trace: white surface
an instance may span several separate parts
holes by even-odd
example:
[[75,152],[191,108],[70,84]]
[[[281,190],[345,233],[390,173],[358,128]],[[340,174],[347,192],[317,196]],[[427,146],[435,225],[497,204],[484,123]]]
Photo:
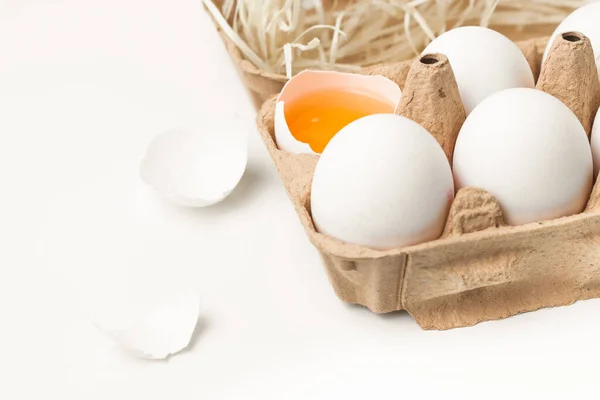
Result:
[[442,148],[431,134],[419,124],[402,116],[390,114],[376,114],[361,118],[347,125],[336,134],[325,148],[316,166],[311,187],[311,209],[313,221],[318,231],[346,242],[358,244],[384,250],[396,247],[414,245],[439,238],[442,234],[454,191],[453,177],[449,162]]
[[[250,133],[249,169],[239,186],[225,202],[200,210],[179,209],[164,202],[138,178],[138,165],[152,136],[176,124],[185,114],[216,111],[227,105],[248,111],[251,103],[244,97],[228,60],[197,0],[3,0],[0,4],[0,179],[3,188],[0,212],[0,263],[1,367],[0,399],[223,399],[417,399],[594,398],[600,388],[597,377],[600,348],[600,301],[595,300],[446,332],[424,332],[404,313],[378,317],[361,308],[343,305],[334,297],[315,250],[308,242],[258,135]],[[145,304],[186,288],[198,289],[203,298],[201,329],[191,349],[165,362],[140,361],[125,356],[91,324],[91,312],[126,298]]]

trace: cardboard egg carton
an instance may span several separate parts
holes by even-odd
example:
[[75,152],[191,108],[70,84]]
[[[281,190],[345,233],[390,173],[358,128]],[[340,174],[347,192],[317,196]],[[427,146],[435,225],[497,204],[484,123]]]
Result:
[[[257,116],[258,128],[310,240],[318,250],[334,291],[343,302],[363,305],[377,314],[406,310],[423,329],[446,329],[472,325],[483,321],[494,320],[546,307],[567,305],[579,300],[600,297],[600,184],[595,185],[586,209],[583,213],[565,218],[519,226],[506,226],[499,203],[488,193],[478,188],[465,188],[458,191],[451,207],[444,232],[441,239],[418,245],[382,251],[342,242],[317,232],[311,218],[310,203],[311,180],[319,156],[287,153],[278,149],[274,137],[275,97],[263,104]],[[373,67],[365,70],[365,74],[381,74],[395,81],[404,90],[399,113],[417,121],[431,131],[451,159],[453,145],[465,117],[452,70],[445,56],[436,54],[433,59]],[[519,43],[531,66],[538,83],[537,87],[558,97],[576,113],[589,134],[593,117],[600,104],[600,84],[589,41],[579,33],[574,37],[563,36],[556,41],[540,75],[542,54],[547,38]]]
[[[257,117],[258,128],[310,240],[318,250],[335,293],[344,302],[362,305],[377,313],[405,310],[425,329],[446,329],[473,325],[483,321],[499,319],[542,308],[567,305],[579,300],[600,297],[600,184],[596,182],[585,212],[570,217],[519,226],[505,226],[500,207],[492,195],[480,189],[466,188],[458,192],[452,205],[443,235],[440,239],[419,245],[383,251],[379,251],[343,242],[316,232],[310,214],[310,187],[318,156],[289,154],[279,150],[274,139],[273,122],[275,99],[271,97],[280,92],[285,82],[277,75],[259,69],[244,58],[236,46],[215,22],[217,29],[246,86],[258,106],[266,100]],[[560,42],[562,49],[553,51],[540,79],[542,53],[548,38],[540,38],[516,43],[525,55],[534,73],[538,88],[554,95],[574,110],[588,132],[598,95],[597,82],[593,74],[595,67],[589,56],[589,43],[580,40]],[[406,85],[413,62],[402,62],[368,68],[363,73],[387,76],[402,88],[404,99],[411,92],[419,98],[416,103],[429,104],[420,108],[399,107],[402,114],[421,123],[435,136],[450,158],[452,147],[442,142],[457,133],[464,117],[456,103],[442,102],[433,95],[437,84],[450,89],[455,84],[443,62],[432,64],[438,68],[437,74],[425,74],[426,91],[421,91],[418,84]],[[551,33],[556,28],[554,24],[544,27],[525,27],[517,32],[500,31],[514,40],[543,36]],[[456,92],[449,100],[457,102]],[[434,112],[432,106],[444,106]],[[415,74],[427,72],[420,68]],[[215,0],[219,8],[223,1]]]

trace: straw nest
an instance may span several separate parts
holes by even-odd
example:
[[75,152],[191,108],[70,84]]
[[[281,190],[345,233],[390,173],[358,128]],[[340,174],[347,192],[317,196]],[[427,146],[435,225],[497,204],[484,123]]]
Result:
[[435,37],[452,28],[465,25],[479,25],[493,28],[516,40],[549,34],[560,21],[576,8],[591,1],[580,0],[336,0],[203,0],[205,6],[226,35],[236,44],[243,56],[261,70],[274,74],[283,81],[303,69],[324,69],[354,72],[363,67],[381,63],[402,61],[414,57]]

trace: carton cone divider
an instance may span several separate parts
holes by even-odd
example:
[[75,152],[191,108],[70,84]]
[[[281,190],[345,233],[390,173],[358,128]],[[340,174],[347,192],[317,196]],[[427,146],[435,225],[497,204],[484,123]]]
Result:
[[447,57],[439,53],[425,54],[413,62],[408,74],[397,113],[418,123],[431,133],[442,147],[448,159],[452,164],[453,151],[458,134],[466,118],[466,112],[461,100],[456,80],[449,61]]
[[596,178],[595,184],[594,185],[588,202],[584,212],[588,213],[591,212],[600,212],[600,178]]
[[500,206],[496,199],[488,192],[482,189],[467,187],[459,190],[456,195],[449,212],[445,228],[442,237],[454,236],[481,231],[490,228],[497,228],[506,225],[503,216]]
[[593,121],[600,104],[600,84],[592,46],[588,38],[580,32],[567,32],[558,35],[553,43],[543,64],[541,72],[536,88],[554,96],[560,100],[572,110],[581,122],[589,138]]

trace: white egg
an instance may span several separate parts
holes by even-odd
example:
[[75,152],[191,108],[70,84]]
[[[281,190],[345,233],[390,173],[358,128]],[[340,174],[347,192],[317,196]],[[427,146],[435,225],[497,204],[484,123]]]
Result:
[[420,125],[404,117],[391,114],[378,114],[361,118],[344,127],[330,142],[320,157],[313,178],[311,196],[311,207],[313,220],[318,231],[346,242],[362,245],[377,249],[384,249],[420,243],[438,238],[442,233],[450,204],[454,195],[453,179],[449,163],[442,149],[435,139]]
[[454,154],[454,175],[457,189],[464,187],[478,187],[486,190],[496,197],[502,208],[506,222],[515,225],[552,219],[582,212],[591,190],[593,169],[591,151],[585,131],[573,112],[553,96],[537,90],[520,88],[505,90],[487,98],[468,116],[458,136]]
[[591,137],[591,145],[593,157],[594,165],[594,176],[597,177],[600,170],[600,108],[596,115],[592,130]]
[[487,97],[501,90],[520,87],[529,88],[534,88],[534,77],[526,58],[518,47],[510,40],[501,34],[488,28],[469,26],[450,30],[432,41],[425,49],[422,54],[433,53],[441,53],[447,56],[455,75],[461,97],[468,115],[473,108]]
[[550,38],[543,57],[545,59],[557,35],[568,32],[573,31],[581,32],[589,38],[597,61],[597,65],[600,66],[600,2],[594,2],[578,8],[574,11],[561,22]]

